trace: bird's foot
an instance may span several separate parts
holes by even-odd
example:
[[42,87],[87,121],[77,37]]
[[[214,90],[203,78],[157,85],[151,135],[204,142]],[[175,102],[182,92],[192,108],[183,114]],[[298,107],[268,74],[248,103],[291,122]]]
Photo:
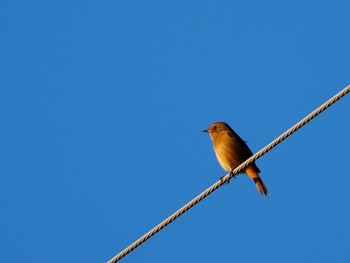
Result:
[[[223,181],[224,176],[222,176],[221,178],[220,176],[220,181]],[[230,183],[230,180],[229,180],[225,183],[228,184]]]
[[236,179],[237,175],[238,174],[233,174],[231,170],[230,175],[232,180],[232,178],[235,179]]

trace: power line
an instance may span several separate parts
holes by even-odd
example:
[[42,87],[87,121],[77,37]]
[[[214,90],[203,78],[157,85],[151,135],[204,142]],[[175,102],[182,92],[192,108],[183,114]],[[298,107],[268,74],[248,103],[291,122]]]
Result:
[[240,165],[231,172],[215,183],[171,215],[156,226],[127,247],[107,262],[110,263],[114,263],[118,261],[136,248],[151,237],[187,211],[221,186],[230,180],[233,176],[237,174],[245,168],[250,164],[262,156],[295,132],[314,118],[337,101],[350,92],[350,84],[342,90],[297,123],[289,129],[275,139]]

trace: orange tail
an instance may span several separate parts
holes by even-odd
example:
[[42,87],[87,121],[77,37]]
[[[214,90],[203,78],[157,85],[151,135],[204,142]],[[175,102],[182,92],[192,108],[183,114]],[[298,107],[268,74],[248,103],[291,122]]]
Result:
[[259,170],[254,168],[257,166],[248,166],[245,170],[245,172],[250,178],[254,180],[256,186],[260,194],[263,195],[268,196],[268,191],[265,185],[262,180],[259,176],[259,172],[256,170]]

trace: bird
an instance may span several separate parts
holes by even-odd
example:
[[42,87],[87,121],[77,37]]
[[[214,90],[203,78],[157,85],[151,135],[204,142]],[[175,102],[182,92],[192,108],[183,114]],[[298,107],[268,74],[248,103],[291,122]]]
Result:
[[[202,132],[208,132],[213,143],[213,148],[219,163],[225,171],[230,172],[254,154],[252,152],[246,143],[227,123],[223,122],[215,122],[210,125],[210,127]],[[263,195],[268,196],[268,190],[264,183],[259,175],[260,171],[255,162],[253,162],[245,168],[243,172],[247,174],[254,182],[260,194]]]

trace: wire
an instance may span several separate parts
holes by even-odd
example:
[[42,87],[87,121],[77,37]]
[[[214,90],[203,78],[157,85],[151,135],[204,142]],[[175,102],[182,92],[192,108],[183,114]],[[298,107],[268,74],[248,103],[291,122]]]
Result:
[[337,101],[350,92],[350,84],[342,90],[323,104],[289,129],[275,139],[240,165],[231,172],[215,183],[200,194],[194,198],[171,215],[156,226],[127,247],[107,262],[110,263],[114,263],[118,261],[136,248],[151,237],[168,225],[191,208],[228,181],[237,174],[245,168],[250,164],[262,156],[295,132],[314,118]]

